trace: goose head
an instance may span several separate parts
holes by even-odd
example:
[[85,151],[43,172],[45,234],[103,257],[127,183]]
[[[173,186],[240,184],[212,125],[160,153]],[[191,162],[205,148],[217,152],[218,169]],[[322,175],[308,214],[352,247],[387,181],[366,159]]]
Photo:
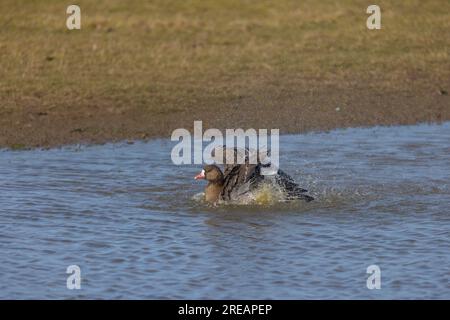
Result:
[[206,201],[211,202],[216,202],[218,201],[223,188],[223,181],[224,179],[223,174],[219,167],[215,165],[205,165],[200,173],[193,178],[196,180],[201,180],[203,179],[208,181],[208,185],[205,189],[205,197]]

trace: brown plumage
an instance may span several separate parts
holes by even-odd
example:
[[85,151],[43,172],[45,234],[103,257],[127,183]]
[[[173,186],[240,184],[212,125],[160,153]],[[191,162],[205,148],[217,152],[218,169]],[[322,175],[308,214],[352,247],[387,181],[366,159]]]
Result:
[[214,165],[206,165],[203,169],[200,174],[195,177],[196,180],[200,179],[204,179],[208,181],[208,183],[205,189],[205,200],[208,202],[216,202],[220,199],[220,195],[223,189],[224,183],[224,178],[220,168]]

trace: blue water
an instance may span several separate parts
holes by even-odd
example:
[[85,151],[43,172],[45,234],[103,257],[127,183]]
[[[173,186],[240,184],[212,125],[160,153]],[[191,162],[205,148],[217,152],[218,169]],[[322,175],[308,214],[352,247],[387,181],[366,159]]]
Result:
[[[282,136],[281,141],[281,168],[290,174],[317,199],[313,202],[281,204],[269,206],[209,206],[193,198],[205,185],[193,180],[200,166],[176,166],[169,160],[173,143],[167,140],[94,146],[68,147],[43,151],[0,151],[0,299],[32,299],[117,298],[154,299],[177,298],[200,299],[207,298],[270,299],[382,299],[417,298],[450,299],[450,122],[439,125],[425,125],[338,130],[327,133]],[[68,265],[78,265],[81,270],[81,290],[69,290],[66,286]],[[366,283],[368,266],[376,264],[381,269],[381,289],[368,290]]]

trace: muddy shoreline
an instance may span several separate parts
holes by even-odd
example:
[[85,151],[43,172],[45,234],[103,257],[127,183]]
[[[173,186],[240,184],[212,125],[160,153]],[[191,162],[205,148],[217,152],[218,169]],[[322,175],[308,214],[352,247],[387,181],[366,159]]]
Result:
[[227,101],[217,101],[213,98],[205,99],[196,105],[181,105],[180,109],[169,109],[165,113],[163,108],[158,112],[132,107],[104,107],[101,101],[97,104],[54,108],[39,108],[33,107],[3,112],[0,122],[1,126],[0,146],[8,149],[49,148],[72,144],[92,144],[128,140],[143,140],[153,138],[170,138],[172,131],[178,128],[185,128],[192,132],[194,120],[203,120],[203,129],[216,128],[223,130],[227,128],[255,128],[280,129],[280,133],[301,133],[313,131],[325,131],[338,128],[384,125],[405,125],[423,122],[440,122],[450,120],[450,98],[447,92],[432,86],[412,87],[406,90],[381,90],[357,87],[346,88],[330,85],[321,87],[317,86],[287,89],[270,88],[266,90],[255,91]]

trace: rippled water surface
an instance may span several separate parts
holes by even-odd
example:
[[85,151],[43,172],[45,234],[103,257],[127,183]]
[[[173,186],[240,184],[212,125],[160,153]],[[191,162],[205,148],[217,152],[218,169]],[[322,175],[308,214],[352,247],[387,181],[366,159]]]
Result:
[[[263,207],[249,206],[230,206],[210,207],[192,199],[205,185],[192,180],[200,166],[174,166],[170,160],[171,141],[155,141],[39,151],[0,151],[0,298],[251,298],[283,298],[287,299],[320,298],[450,298],[450,256],[449,252],[450,214],[450,123],[436,125],[340,130],[329,133],[285,136],[281,138],[281,167],[317,198],[313,203],[294,203]],[[81,269],[81,290],[66,289],[66,267],[77,264]],[[381,290],[370,290],[366,288],[367,266],[377,264],[381,270]]]

